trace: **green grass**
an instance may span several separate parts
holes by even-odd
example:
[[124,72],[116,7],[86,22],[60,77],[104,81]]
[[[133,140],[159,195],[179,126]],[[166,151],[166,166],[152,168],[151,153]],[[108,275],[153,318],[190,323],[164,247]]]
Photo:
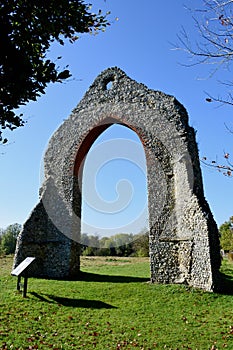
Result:
[[233,265],[225,260],[221,271],[228,275],[226,294],[209,293],[179,285],[152,285],[147,282],[149,278],[149,263],[147,258],[82,257],[82,281],[68,281],[29,279],[27,298],[23,298],[16,290],[16,278],[10,276],[12,261],[12,257],[0,258],[0,349],[113,349],[196,349],[200,350],[215,349],[233,349]]

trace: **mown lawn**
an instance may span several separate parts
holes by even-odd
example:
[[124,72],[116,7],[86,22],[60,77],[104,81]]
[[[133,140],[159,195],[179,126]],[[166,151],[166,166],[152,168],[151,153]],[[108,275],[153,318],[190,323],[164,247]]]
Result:
[[16,278],[10,276],[12,261],[12,257],[0,258],[0,349],[147,349],[196,349],[200,350],[233,349],[233,265],[224,260],[222,271],[228,275],[225,294],[209,293],[179,285],[152,285],[148,283],[149,277],[149,262],[147,258],[82,257],[83,281],[68,281],[29,279],[27,298],[23,298],[16,290]]

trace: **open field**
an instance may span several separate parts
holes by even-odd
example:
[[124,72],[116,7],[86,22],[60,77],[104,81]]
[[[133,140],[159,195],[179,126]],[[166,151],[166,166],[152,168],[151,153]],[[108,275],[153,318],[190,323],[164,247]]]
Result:
[[148,283],[149,277],[149,263],[147,258],[89,257],[82,257],[83,281],[69,281],[29,279],[27,298],[23,298],[16,290],[16,278],[10,276],[12,261],[12,256],[0,258],[0,349],[102,349],[185,349],[200,350],[233,349],[233,265],[224,260],[222,271],[229,276],[227,280],[226,292],[222,294],[207,293],[180,285],[152,285]]

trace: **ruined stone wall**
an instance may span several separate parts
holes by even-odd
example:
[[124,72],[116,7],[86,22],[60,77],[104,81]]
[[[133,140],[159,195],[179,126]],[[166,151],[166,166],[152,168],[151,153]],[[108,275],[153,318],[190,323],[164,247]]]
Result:
[[[40,202],[34,210],[25,224],[18,240],[15,258],[15,266],[26,256],[32,255],[38,257],[33,274],[39,276],[66,277],[79,275],[79,253],[82,183],[82,168],[85,157],[92,144],[101,132],[113,124],[119,123],[133,129],[140,138],[145,150],[147,165],[148,203],[150,226],[150,251],[151,281],[161,283],[184,283],[211,291],[217,283],[220,260],[218,230],[204,196],[203,187],[194,130],[188,124],[188,115],[183,106],[173,97],[157,91],[151,90],[127,77],[125,73],[115,67],[102,72],[96,79],[69,118],[59,127],[50,140],[44,159],[44,170],[45,180],[40,192]],[[112,82],[112,87],[108,89],[108,82]]]

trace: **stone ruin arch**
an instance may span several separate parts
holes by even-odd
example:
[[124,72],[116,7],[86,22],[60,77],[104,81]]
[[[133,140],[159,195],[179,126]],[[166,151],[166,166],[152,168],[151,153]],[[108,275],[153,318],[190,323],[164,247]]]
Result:
[[194,129],[188,125],[188,116],[184,107],[173,97],[158,91],[150,90],[146,86],[131,79],[119,68],[115,67],[106,70],[98,76],[69,118],[59,127],[50,140],[44,159],[44,182],[40,190],[40,200],[25,223],[17,241],[14,263],[16,267],[26,256],[35,256],[36,260],[30,274],[36,277],[61,278],[77,278],[80,274],[80,247],[82,166],[86,155],[96,138],[112,124],[119,123],[135,131],[141,140],[146,154],[147,170],[148,196],[151,282],[160,283],[183,283],[209,291],[213,291],[218,282],[220,259],[219,239],[217,227],[204,196],[202,180]]

